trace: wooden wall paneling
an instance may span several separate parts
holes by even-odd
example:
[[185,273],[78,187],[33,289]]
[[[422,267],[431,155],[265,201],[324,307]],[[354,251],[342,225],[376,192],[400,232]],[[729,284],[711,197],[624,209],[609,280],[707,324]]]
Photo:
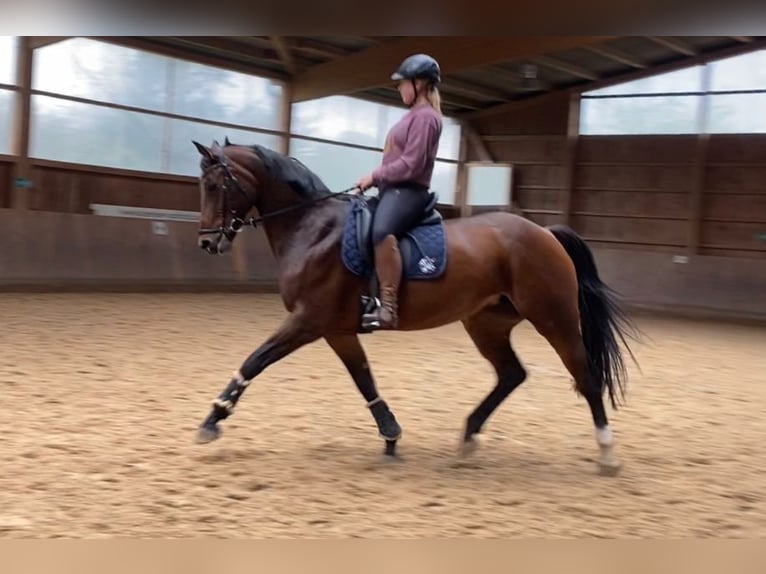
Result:
[[44,165],[34,165],[33,172],[36,184],[30,207],[37,210],[76,213],[90,213],[90,203],[100,203],[169,209],[195,210],[199,209],[199,195],[197,183],[195,178],[155,176],[151,174],[121,173],[103,169],[80,168],[67,165],[52,165],[47,161]]
[[762,234],[766,234],[766,223],[715,222],[705,222],[701,238],[701,247],[708,249],[729,249],[758,252],[766,256],[766,241],[758,237]]
[[751,193],[766,194],[766,162],[762,164],[724,166],[715,164],[707,166],[705,177],[706,183],[705,190],[721,193]]
[[555,134],[566,135],[568,123],[569,105],[569,95],[564,93],[561,97],[540,104],[534,103],[502,114],[475,118],[470,121],[480,134],[488,136],[497,135],[550,135]]
[[766,193],[743,193],[739,194],[723,193],[706,193],[702,215],[704,221],[732,221],[762,223],[766,225]]
[[679,220],[684,219],[688,212],[689,195],[685,193],[632,191],[624,191],[604,189],[581,191],[575,195],[573,203],[573,215],[594,214],[624,216],[634,216],[650,218],[673,218]]
[[13,167],[14,163],[10,160],[7,160],[0,158],[0,208],[6,208],[10,207],[11,197]]
[[691,189],[692,166],[682,166],[671,165],[667,166],[619,165],[602,165],[580,164],[577,169],[575,179],[575,188],[642,191],[661,191],[681,193],[686,193]]
[[514,200],[525,210],[537,210],[558,211],[560,204],[561,188],[532,188],[520,186],[514,187]]
[[710,139],[708,157],[709,165],[720,163],[738,164],[747,163],[757,163],[766,164],[766,134],[711,134]]
[[536,137],[526,136],[500,136],[496,138],[490,137],[485,138],[485,143],[491,155],[499,160],[508,161],[513,161],[514,165],[522,166],[526,164],[563,164],[565,158],[566,144],[566,138],[562,136],[540,136]]
[[692,164],[695,151],[696,136],[586,136],[580,136],[578,157],[580,164],[594,163],[599,164],[615,163],[620,164]]
[[582,235],[589,239],[605,242],[626,243],[647,246],[657,245],[662,246],[682,247],[686,245],[686,229],[685,220],[664,220],[640,218],[582,215],[573,215],[572,219],[573,227]]

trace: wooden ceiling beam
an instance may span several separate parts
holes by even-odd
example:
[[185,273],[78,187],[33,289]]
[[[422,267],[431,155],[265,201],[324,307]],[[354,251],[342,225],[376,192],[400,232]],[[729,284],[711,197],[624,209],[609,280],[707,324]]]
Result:
[[338,94],[349,94],[390,84],[389,76],[406,56],[416,53],[424,52],[431,54],[439,61],[445,76],[464,69],[548,53],[603,41],[613,37],[597,36],[452,36],[447,37],[435,36],[428,37],[412,36],[374,45],[345,58],[314,66],[298,74],[293,82],[293,101],[302,101]]
[[74,36],[28,36],[28,46],[33,50],[54,44],[71,38]]
[[452,93],[465,96],[476,99],[483,100],[505,101],[510,97],[510,93],[505,91],[448,77],[444,77],[439,89],[443,93]]
[[291,46],[293,50],[330,59],[336,59],[349,56],[351,52],[337,46],[302,37],[293,39]]
[[551,57],[543,56],[538,56],[529,59],[529,61],[540,66],[546,67],[577,77],[590,80],[597,80],[599,76],[592,71]]
[[278,52],[273,48],[273,42],[271,47],[258,49],[237,40],[237,37],[195,36],[179,36],[167,38],[171,41],[180,42],[190,46],[220,54],[227,57],[233,57],[243,61],[251,60],[282,64],[282,60]]
[[679,40],[674,38],[661,36],[647,36],[646,38],[659,45],[663,46],[683,55],[692,56],[697,56],[697,50],[685,42]]
[[298,72],[298,68],[294,59],[287,41],[281,36],[269,36],[272,44],[285,68],[290,76],[294,76]]
[[241,60],[236,60],[208,53],[199,47],[193,48],[188,48],[162,42],[163,38],[156,39],[149,37],[107,36],[88,36],[90,38],[104,42],[125,46],[182,60],[194,62],[229,70],[283,81],[287,78],[285,74],[271,69],[265,69],[258,66],[256,62],[245,63]]
[[585,47],[588,50],[593,53],[613,61],[617,62],[639,69],[643,69],[649,66],[648,64],[634,57],[614,48],[604,45],[593,44]]
[[559,99],[566,95],[594,90],[626,82],[686,68],[690,66],[699,65],[755,51],[761,49],[766,49],[766,38],[755,40],[748,44],[739,44],[685,58],[677,59],[661,64],[653,65],[644,69],[616,75],[580,85],[552,91],[539,96],[534,96],[488,107],[477,111],[460,115],[470,121],[479,118],[512,111],[531,105],[535,105]]

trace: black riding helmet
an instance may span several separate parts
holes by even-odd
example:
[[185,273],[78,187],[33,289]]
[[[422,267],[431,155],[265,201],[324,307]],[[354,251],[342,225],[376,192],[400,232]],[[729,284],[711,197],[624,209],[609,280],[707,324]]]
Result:
[[415,83],[415,79],[423,79],[432,85],[436,85],[441,82],[440,68],[438,62],[432,57],[426,54],[415,54],[408,57],[403,61],[395,72],[390,76],[393,81],[410,80],[415,94],[415,101],[418,95],[417,87]]
[[397,81],[405,79],[414,80],[419,78],[424,79],[435,85],[441,82],[440,68],[438,62],[432,57],[426,54],[416,54],[408,57],[403,61],[395,72],[391,76],[392,80]]

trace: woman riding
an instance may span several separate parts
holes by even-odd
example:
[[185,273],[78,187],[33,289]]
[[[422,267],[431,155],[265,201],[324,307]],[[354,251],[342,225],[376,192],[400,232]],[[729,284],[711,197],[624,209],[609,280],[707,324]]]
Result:
[[375,212],[372,230],[372,238],[376,271],[380,288],[382,306],[370,314],[365,314],[361,321],[366,329],[392,329],[398,326],[398,293],[402,272],[402,263],[397,239],[417,223],[430,198],[429,190],[442,128],[440,97],[437,86],[441,81],[439,65],[435,59],[425,54],[415,54],[405,59],[390,78],[398,83],[398,89],[403,102],[411,109],[387,134],[381,166],[355,184],[361,193],[373,186],[379,188],[379,201]]

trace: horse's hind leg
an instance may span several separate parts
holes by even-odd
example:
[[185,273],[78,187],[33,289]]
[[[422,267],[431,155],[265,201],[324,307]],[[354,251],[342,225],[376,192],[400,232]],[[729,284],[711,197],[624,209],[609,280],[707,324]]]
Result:
[[510,332],[521,320],[513,308],[507,309],[499,305],[484,310],[463,321],[464,326],[482,356],[492,364],[497,374],[497,382],[494,388],[467,418],[461,450],[464,455],[475,449],[474,435],[480,433],[487,420],[497,408],[526,378],[526,373],[510,343]]
[[595,427],[595,438],[600,450],[598,462],[600,475],[615,476],[623,466],[613,455],[614,443],[602,396],[603,392],[600,386],[589,373],[587,352],[580,332],[577,308],[572,309],[563,309],[557,313],[550,311],[550,316],[558,318],[536,324],[534,320],[530,320],[540,334],[548,340],[574,379],[576,391],[585,398],[589,406]]
[[386,442],[385,455],[394,456],[396,444],[400,437],[402,430],[386,402],[380,398],[364,351],[357,335],[334,335],[325,337],[326,341],[339,357],[348,371],[367,404],[377,424],[380,435]]

